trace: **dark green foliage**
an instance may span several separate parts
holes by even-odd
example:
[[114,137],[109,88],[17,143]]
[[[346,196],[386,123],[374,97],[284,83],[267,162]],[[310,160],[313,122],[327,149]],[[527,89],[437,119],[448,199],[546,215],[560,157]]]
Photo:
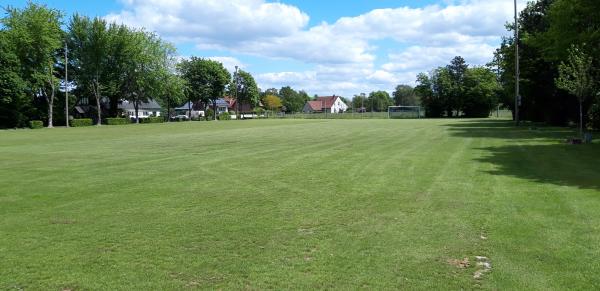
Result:
[[[579,103],[576,97],[562,90],[558,90],[554,81],[558,76],[558,64],[567,61],[569,48],[574,45],[579,47],[588,55],[594,58],[592,68],[596,72],[595,83],[599,82],[598,73],[600,66],[600,60],[598,56],[600,52],[600,1],[594,0],[540,0],[529,3],[519,16],[521,39],[519,44],[520,54],[521,87],[522,105],[520,109],[520,119],[562,125],[572,122],[579,122]],[[514,77],[514,39],[507,37],[497,51],[495,60],[503,87],[501,98],[503,103],[514,111],[514,91],[515,86]],[[587,111],[594,102],[583,102],[583,113]],[[508,29],[512,30],[514,26],[510,25]]]
[[[441,69],[437,69],[432,72],[431,77],[424,73],[420,73],[417,77],[417,85],[415,88],[415,92],[420,99],[421,103],[424,107],[426,113],[426,117],[434,118],[443,116],[445,107],[444,101],[440,95],[439,89],[440,77],[439,78]],[[436,85],[434,87],[434,81]]]
[[286,112],[301,112],[305,104],[309,99],[309,97],[307,93],[303,91],[298,92],[293,89],[289,86],[285,86],[280,89],[278,95],[281,99],[283,107]]
[[418,97],[415,93],[413,87],[406,85],[398,85],[393,93],[394,104],[400,106],[415,106],[420,104]]
[[223,112],[219,114],[218,119],[221,120],[231,120],[231,116],[229,112]]
[[393,101],[388,93],[384,91],[376,91],[370,93],[365,103],[365,107],[367,107],[367,111],[387,112],[389,106],[393,105]]
[[147,117],[149,118],[144,118],[140,119],[140,123],[163,123],[165,121],[163,117]]
[[464,77],[464,85],[461,102],[462,104],[462,111],[465,117],[488,117],[491,110],[497,106],[498,102],[497,98],[500,87],[493,72],[486,68],[481,67],[469,68]]
[[[27,118],[41,118],[40,111],[44,111],[50,128],[53,123],[53,113],[56,89],[58,85],[58,81],[56,77],[56,59],[62,45],[63,33],[61,29],[61,12],[33,2],[28,2],[25,8],[5,7],[6,16],[0,19],[1,34],[0,55],[1,62],[0,77],[2,91],[9,91],[9,95],[3,95],[8,92],[0,92],[3,101],[0,101],[0,112],[5,117],[0,119],[0,125],[22,126]],[[2,121],[10,118],[13,121]],[[23,95],[29,96],[26,100]],[[10,101],[5,99],[10,97]]]
[[130,124],[131,122],[132,121],[128,118],[105,118],[104,120],[107,125],[121,125]]
[[70,126],[75,127],[93,126],[93,120],[88,118],[85,118],[81,119],[76,119],[70,120]]
[[352,100],[352,107],[355,112],[361,111],[363,109],[361,108],[366,108],[368,102],[366,96],[363,94],[359,94],[361,95],[355,95]]
[[465,117],[488,117],[490,112],[498,103],[498,96],[500,89],[495,73],[488,68],[484,67],[477,67],[469,68],[461,57],[455,57],[449,66],[436,68],[430,75],[422,73],[417,76],[417,85],[415,88],[416,95],[420,97],[421,103],[424,107],[427,117],[451,117],[455,115],[461,115]]
[[21,75],[21,66],[13,45],[8,38],[6,32],[0,30],[0,128],[22,127],[26,125],[29,118],[26,114],[31,106],[31,99],[25,94],[26,84]]
[[595,130],[600,130],[600,102],[599,98],[597,98],[596,102],[592,105],[588,111],[588,127]]
[[231,75],[224,67],[222,63],[212,60],[192,57],[188,60],[184,60],[178,65],[178,69],[181,74],[182,79],[185,81],[187,99],[194,102],[201,101],[205,103],[214,103],[217,99],[222,97],[225,91],[226,86],[231,82]]
[[29,121],[29,127],[32,129],[39,129],[44,127],[44,125],[42,121],[38,120],[31,120],[33,121]]
[[[237,98],[241,102],[237,104],[249,103],[253,107],[258,105],[260,95],[259,90],[255,81],[251,74],[240,69],[234,75],[228,88],[229,90],[228,94],[233,97]],[[237,85],[237,91],[235,90]]]
[[213,120],[214,118],[214,110],[210,108],[208,108],[205,112],[205,119],[208,120]]

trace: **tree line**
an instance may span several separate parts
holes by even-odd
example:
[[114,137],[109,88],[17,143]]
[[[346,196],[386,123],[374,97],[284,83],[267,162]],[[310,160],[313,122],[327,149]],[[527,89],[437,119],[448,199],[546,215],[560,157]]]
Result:
[[[29,120],[44,120],[49,128],[58,123],[64,125],[75,104],[84,100],[95,112],[89,112],[99,126],[104,118],[118,116],[118,103],[124,101],[132,103],[135,109],[134,121],[139,122],[138,113],[139,104],[154,99],[169,110],[187,100],[207,105],[226,94],[256,106],[259,101],[259,90],[251,74],[239,69],[232,76],[220,62],[194,57],[181,61],[177,60],[175,47],[151,32],[107,22],[100,17],[92,18],[75,14],[65,24],[62,12],[30,1],[24,9],[5,7],[5,16],[0,19],[2,26],[0,30],[0,126],[5,128],[26,126]],[[66,74],[70,79],[65,82]]]
[[496,75],[489,67],[470,67],[461,56],[456,56],[449,64],[443,67],[439,67],[428,73],[420,73],[417,77],[415,92],[420,98],[422,104],[428,117],[453,117],[457,116],[472,117],[488,117],[492,109],[496,107],[498,103],[501,88]]
[[[519,31],[520,91],[521,97],[519,109],[520,119],[557,125],[565,125],[572,122],[591,128],[600,129],[600,98],[598,92],[600,77],[600,34],[600,0],[537,0],[528,3],[525,9],[519,13]],[[506,37],[502,42],[495,54],[493,65],[497,70],[502,88],[500,96],[501,102],[515,112],[515,48],[516,42],[514,37]],[[514,32],[515,24],[507,24],[507,29]]]

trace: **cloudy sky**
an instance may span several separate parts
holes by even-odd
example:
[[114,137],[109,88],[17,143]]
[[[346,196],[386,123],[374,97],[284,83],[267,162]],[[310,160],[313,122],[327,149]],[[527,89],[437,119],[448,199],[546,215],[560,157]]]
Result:
[[[289,0],[285,1],[243,0],[110,0],[101,1],[49,0],[44,2],[49,6],[63,10],[68,16],[76,11],[90,16],[101,16],[109,20],[157,32],[160,36],[176,45],[181,56],[197,56],[220,60],[230,71],[237,65],[253,74],[262,89],[289,85],[298,90],[303,89],[310,94],[351,96],[376,90],[390,91],[398,84],[414,84],[416,74],[447,63],[456,55],[461,55],[472,65],[482,65],[489,62],[503,35],[507,35],[504,24],[513,18],[513,0],[394,0]],[[24,7],[26,0],[8,0],[8,5]],[[519,10],[525,6],[525,0],[519,0]]]

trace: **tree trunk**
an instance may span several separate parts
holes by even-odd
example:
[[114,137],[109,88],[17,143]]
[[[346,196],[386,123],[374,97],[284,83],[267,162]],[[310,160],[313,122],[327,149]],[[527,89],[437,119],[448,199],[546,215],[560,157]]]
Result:
[[582,108],[583,104],[582,104],[583,102],[580,98],[579,103],[579,110],[580,120],[579,124],[580,130],[580,137],[583,138],[583,112]]
[[53,128],[53,103],[54,99],[52,95],[50,98],[46,97],[46,98],[48,105],[48,128]]
[[101,126],[101,112],[100,97],[98,96],[96,96],[97,114],[97,126]]
[[192,121],[191,108],[191,99],[188,99],[188,113],[189,121]]
[[215,117],[212,119],[216,121],[217,119],[217,101],[216,98],[213,102],[213,116]]
[[100,100],[101,96],[100,95],[100,91],[99,84],[97,80],[94,80],[92,85],[93,87],[95,97],[96,101],[97,111],[97,126],[101,126],[101,107]]
[[137,99],[135,100],[134,101],[134,106],[135,116],[136,124],[139,124],[138,110],[139,106]]
[[166,115],[167,122],[170,122],[170,99],[171,98],[167,97],[167,117]]
[[53,128],[53,113],[54,93],[55,89],[54,88],[54,83],[52,79],[53,73],[52,66],[51,64],[50,69],[49,82],[51,90],[49,100],[48,98],[48,94],[45,94],[48,105],[48,128]]

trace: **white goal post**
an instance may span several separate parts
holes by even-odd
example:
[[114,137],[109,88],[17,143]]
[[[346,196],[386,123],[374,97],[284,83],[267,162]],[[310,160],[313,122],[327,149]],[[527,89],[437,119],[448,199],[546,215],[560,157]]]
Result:
[[421,118],[423,112],[420,106],[389,106],[388,109],[388,118],[392,119],[393,118]]

